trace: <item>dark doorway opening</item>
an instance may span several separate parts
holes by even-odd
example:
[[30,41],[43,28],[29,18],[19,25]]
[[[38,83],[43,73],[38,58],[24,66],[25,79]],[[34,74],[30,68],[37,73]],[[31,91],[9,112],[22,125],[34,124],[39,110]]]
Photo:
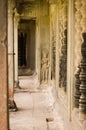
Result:
[[26,72],[27,74],[32,71],[32,72],[35,71],[35,60],[36,54],[35,56],[36,49],[35,40],[36,42],[35,38],[36,40],[35,36],[36,24],[35,20],[26,20],[22,19],[20,22],[18,32],[18,59],[19,73],[20,71],[19,75],[23,75],[24,73],[24,76]]
[[27,65],[26,58],[26,42],[27,34],[24,32],[20,31],[18,35],[18,64],[21,68],[21,66],[26,66]]

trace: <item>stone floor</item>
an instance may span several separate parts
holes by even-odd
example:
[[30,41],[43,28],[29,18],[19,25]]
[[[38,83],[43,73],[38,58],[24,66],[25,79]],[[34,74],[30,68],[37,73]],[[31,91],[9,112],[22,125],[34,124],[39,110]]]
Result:
[[54,99],[52,95],[52,87],[49,87],[45,85],[42,85],[40,89],[38,87],[37,77],[35,75],[33,76],[26,76],[20,77],[20,83],[21,89],[16,89],[15,95],[15,99],[18,109],[18,111],[16,112],[10,112],[10,130],[64,130],[64,125],[62,117],[61,117],[59,112],[54,107]]

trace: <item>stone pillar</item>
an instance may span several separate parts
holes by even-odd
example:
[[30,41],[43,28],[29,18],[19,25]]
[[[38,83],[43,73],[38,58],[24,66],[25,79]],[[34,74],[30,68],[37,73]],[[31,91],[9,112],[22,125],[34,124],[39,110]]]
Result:
[[14,42],[13,35],[14,37],[13,32],[13,11],[14,3],[11,2],[14,2],[9,0],[8,3],[8,80],[9,94],[9,109],[12,111],[16,111],[17,109],[16,105],[14,101]]
[[86,120],[86,2],[83,0],[81,0],[81,6],[82,4],[81,9],[82,18],[80,23],[82,28],[82,34],[83,42],[81,46],[81,51],[82,57],[80,65],[81,66],[80,79],[81,83],[80,86],[80,90],[81,94],[79,102],[79,115],[80,119],[85,120]]
[[14,62],[15,68],[14,66],[15,74],[15,86],[16,88],[20,88],[19,84],[18,73],[18,27],[19,17],[19,13],[18,15],[17,11],[15,7],[14,14],[15,12],[14,19],[14,55],[15,53],[14,58]]
[[57,2],[56,15],[56,73],[55,71],[56,75],[56,81],[55,79],[56,87],[56,91],[58,95],[59,87],[59,2]]
[[7,103],[8,99],[8,90],[7,85],[8,87],[7,82],[7,38],[6,40],[7,36],[7,24],[6,26],[7,20],[7,14],[6,16],[7,10],[7,3],[6,1],[8,0],[1,0],[0,3],[0,20],[1,18],[0,23],[0,130],[6,130],[10,129],[8,127],[8,120],[9,122],[8,117],[8,106],[7,108],[8,101]]
[[51,81],[51,77],[52,73],[51,75],[52,71],[52,26],[51,19],[52,21],[51,8],[51,4],[49,5],[50,9],[49,7],[50,17],[50,62],[49,75],[49,81]]
[[38,82],[38,88],[40,86],[41,80],[41,51],[40,47],[41,49],[40,40],[40,9],[41,11],[40,7],[40,3],[38,6],[38,11],[37,12],[38,16],[36,22],[36,70]]
[[67,1],[66,0],[62,3],[61,14],[63,14],[59,17],[63,17],[60,19],[62,20],[61,27],[61,36],[60,34],[61,42],[61,46],[62,44],[61,49],[60,64],[60,81],[59,79],[60,83],[59,81],[60,85],[59,83],[60,87],[64,88],[65,92],[66,91],[66,87],[67,75]]
[[79,101],[81,93],[80,92],[80,78],[79,77],[81,69],[80,66],[81,65],[77,66],[77,68],[75,72],[75,96],[74,94],[75,99],[74,100],[74,104],[75,108],[79,108]]
[[67,49],[68,47],[67,52],[67,59],[68,57],[67,64],[67,94],[68,108],[68,116],[69,120],[71,120],[71,116],[73,108],[73,103],[74,105],[73,99],[74,89],[73,91],[74,81],[74,58],[75,60],[74,51],[74,44],[75,46],[74,41],[74,37],[75,33],[74,28],[74,0],[68,0],[68,36],[67,34],[68,38],[67,36],[68,42],[68,44]]
[[56,4],[55,3],[51,3],[50,6],[50,69],[51,73],[50,76],[52,77],[50,77],[55,83],[56,74],[55,76],[56,72],[55,74],[56,64],[56,11],[55,13],[56,9]]
[[63,14],[62,9],[63,5],[61,1],[59,1],[59,57],[60,55],[59,61],[60,59],[59,64],[59,85],[60,89],[62,86],[62,82],[61,84],[62,80],[62,66],[61,62],[62,62],[61,58],[62,54],[61,50],[62,46],[63,32]]
[[76,69],[75,74],[75,105],[74,103],[75,107],[75,108],[79,108],[79,104],[80,94],[80,78],[79,77],[81,69],[80,68],[81,55],[81,51],[82,37],[81,32],[82,28],[81,27],[80,22],[82,18],[81,11],[81,1],[80,0],[76,0],[75,3],[75,10],[76,8],[75,17],[75,32],[76,30],[75,35],[75,65]]

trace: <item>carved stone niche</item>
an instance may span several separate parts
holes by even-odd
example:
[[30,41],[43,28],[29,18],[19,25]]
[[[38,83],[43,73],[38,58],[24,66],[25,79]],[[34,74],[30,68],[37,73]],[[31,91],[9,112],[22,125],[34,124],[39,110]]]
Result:
[[79,115],[80,119],[83,119],[81,120],[86,119],[86,32],[85,32],[81,35],[83,36],[83,40],[84,40],[81,47],[82,59],[80,64],[81,68],[80,77],[81,84],[80,85],[80,90],[81,94],[79,102]]

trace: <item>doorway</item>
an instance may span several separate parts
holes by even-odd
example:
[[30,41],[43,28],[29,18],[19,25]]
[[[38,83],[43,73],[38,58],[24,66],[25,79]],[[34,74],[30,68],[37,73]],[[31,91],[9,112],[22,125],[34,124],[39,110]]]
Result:
[[36,63],[35,64],[36,60],[36,53],[35,55],[36,51],[36,39],[35,41],[36,37],[35,39],[36,29],[36,21],[34,20],[27,20],[21,19],[19,26],[18,33],[18,63],[19,71],[19,75],[24,74],[27,72],[29,72],[26,74],[29,74],[30,71],[30,73],[34,71],[35,71],[35,67]]

